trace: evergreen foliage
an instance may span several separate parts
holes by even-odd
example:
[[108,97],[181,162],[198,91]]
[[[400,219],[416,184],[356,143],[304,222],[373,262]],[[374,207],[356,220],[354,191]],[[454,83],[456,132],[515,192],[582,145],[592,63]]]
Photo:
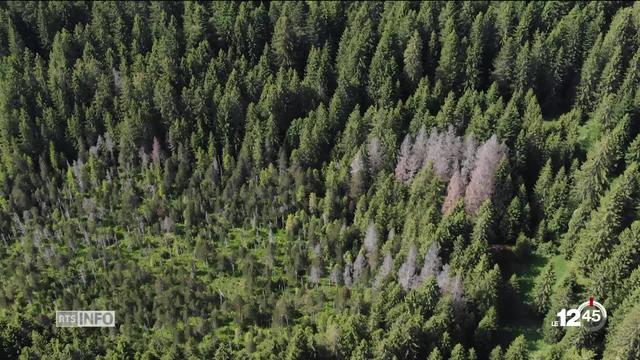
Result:
[[[539,357],[557,359],[639,359],[640,173],[640,6],[625,2],[121,2],[3,2],[0,6],[0,359],[476,359],[515,360]],[[598,335],[547,327],[560,309],[574,307],[591,296],[607,306],[611,321]],[[55,310],[108,309],[116,311],[116,327],[108,330],[55,328]]]

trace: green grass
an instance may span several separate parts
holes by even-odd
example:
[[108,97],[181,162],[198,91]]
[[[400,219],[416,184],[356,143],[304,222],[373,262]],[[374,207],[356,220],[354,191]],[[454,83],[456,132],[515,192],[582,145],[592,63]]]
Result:
[[520,288],[520,292],[523,296],[523,300],[527,303],[533,302],[532,293],[536,278],[540,273],[549,260],[549,258],[536,254],[532,254],[527,262],[521,264],[520,268],[516,270],[516,274],[518,277],[518,283]]
[[568,269],[569,268],[567,260],[561,255],[557,255],[550,258],[549,260],[553,265],[553,269],[556,275],[556,282],[554,286],[554,291],[557,290],[560,285],[566,278],[569,272]]
[[533,302],[533,289],[536,278],[547,264],[551,263],[556,276],[556,282],[553,289],[557,289],[567,276],[568,272],[568,266],[567,262],[562,255],[548,256],[537,254],[532,254],[528,261],[521,264],[515,269],[515,273],[518,277],[518,284],[520,288],[520,303],[514,305],[514,309],[518,308],[519,310],[514,311],[514,317],[509,320],[505,327],[505,334],[511,338],[521,335],[524,335],[528,347],[532,356],[538,353],[544,352],[549,346],[542,338],[542,326],[546,326],[530,311],[530,306]]

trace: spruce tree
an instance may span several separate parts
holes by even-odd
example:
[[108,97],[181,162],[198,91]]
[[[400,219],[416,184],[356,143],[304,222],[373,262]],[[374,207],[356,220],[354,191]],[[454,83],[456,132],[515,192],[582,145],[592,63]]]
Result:
[[591,218],[581,233],[579,242],[576,246],[573,260],[582,274],[590,273],[595,266],[609,257],[614,247],[619,242],[618,235],[625,224],[629,209],[636,200],[638,191],[637,164],[631,164],[624,173],[613,182],[611,188],[601,200],[598,209],[593,213]]
[[423,43],[419,32],[416,30],[411,37],[404,52],[404,62],[403,73],[409,85],[409,90],[415,89],[422,78],[424,74],[424,67],[422,58],[423,56]]
[[442,48],[440,52],[440,58],[435,76],[436,81],[440,81],[442,88],[445,93],[458,90],[460,74],[461,72],[460,65],[462,54],[460,47],[460,43],[459,36],[456,31],[455,25],[453,19],[449,18],[443,30],[443,35]]

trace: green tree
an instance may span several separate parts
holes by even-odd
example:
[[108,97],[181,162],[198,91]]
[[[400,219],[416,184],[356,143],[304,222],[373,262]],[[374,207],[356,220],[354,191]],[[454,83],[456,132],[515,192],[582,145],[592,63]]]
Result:
[[618,296],[620,286],[624,281],[640,264],[640,259],[637,255],[637,249],[640,248],[640,221],[635,221],[632,225],[621,233],[619,237],[619,243],[612,248],[611,255],[596,265],[595,269],[590,272],[591,282],[590,290],[593,292],[593,296],[597,298],[614,298]]
[[615,359],[629,359],[638,358],[640,355],[640,331],[638,328],[637,324],[640,319],[640,305],[635,305],[625,316],[621,323],[618,325],[608,338],[603,357],[604,360]]
[[310,50],[305,71],[305,76],[302,84],[312,92],[318,101],[327,101],[329,98],[331,81],[330,76],[332,73],[331,62],[329,56],[329,50],[327,46],[320,49],[314,47]]
[[493,78],[497,83],[501,92],[506,94],[514,90],[512,82],[516,78],[515,73],[516,68],[515,64],[516,56],[516,46],[512,37],[507,37],[502,45],[498,54],[494,60]]
[[551,298],[556,280],[556,275],[552,263],[548,263],[542,270],[536,279],[536,281],[533,290],[533,305],[539,314],[546,314],[551,304]]
[[428,360],[442,360],[443,358],[440,351],[436,346],[431,352],[429,355]]
[[527,350],[524,336],[520,335],[513,340],[507,349],[504,355],[504,360],[524,360],[528,359],[528,354]]
[[217,349],[214,355],[214,360],[228,360],[233,359],[233,353],[231,349],[228,344],[221,344]]
[[500,345],[499,345],[492,349],[492,350],[489,356],[489,359],[492,360],[503,360],[504,358],[503,351]]
[[450,355],[449,359],[454,360],[467,360],[466,352],[464,348],[461,344],[457,343],[454,347]]
[[598,199],[604,192],[610,181],[611,175],[613,170],[622,157],[624,147],[627,141],[628,133],[628,119],[623,119],[611,132],[603,136],[601,140],[588,152],[587,159],[581,167],[579,172],[575,176],[575,198],[580,199],[588,204],[596,204]]
[[411,90],[415,89],[424,74],[424,68],[422,59],[423,53],[423,43],[420,34],[416,29],[406,46],[404,53],[404,62],[403,73],[407,82],[408,82],[410,91]]
[[284,67],[293,67],[297,65],[297,45],[298,40],[291,21],[289,17],[285,14],[282,14],[278,19],[275,25],[271,42],[273,45],[273,51],[278,64]]
[[389,107],[393,105],[398,94],[399,77],[400,71],[396,57],[396,42],[394,34],[388,28],[383,32],[370,64],[367,89],[369,96],[371,102],[382,106]]
[[637,197],[638,185],[637,173],[638,169],[637,164],[631,164],[620,177],[616,178],[607,194],[601,200],[599,206],[581,233],[579,241],[576,246],[573,260],[582,274],[588,274],[599,263],[608,258],[618,241],[618,234],[624,226],[626,217]]
[[314,358],[314,354],[312,340],[309,336],[308,332],[309,330],[298,326],[294,328],[293,334],[288,346],[286,350],[285,357],[286,360],[294,360]]
[[483,13],[478,13],[475,18],[472,25],[469,40],[469,45],[466,53],[465,68],[465,86],[471,88],[481,88],[484,86],[486,79],[486,74],[484,74],[487,56],[487,49],[488,27]]
[[449,18],[443,30],[442,48],[440,54],[440,58],[436,72],[436,81],[440,81],[442,86],[443,92],[447,93],[452,90],[457,90],[459,85],[459,81],[461,70],[460,65],[462,53],[461,52],[459,38],[455,28],[453,19]]
[[498,324],[497,315],[495,308],[491,307],[484,315],[478,324],[474,334],[474,340],[476,348],[482,353],[488,352],[492,343],[492,338],[495,332],[498,328]]

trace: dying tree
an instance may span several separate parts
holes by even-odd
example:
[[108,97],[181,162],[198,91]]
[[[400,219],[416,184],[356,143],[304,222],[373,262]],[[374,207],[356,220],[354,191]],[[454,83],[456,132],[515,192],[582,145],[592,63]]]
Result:
[[496,171],[500,162],[503,158],[506,152],[506,148],[503,144],[499,143],[497,137],[494,135],[478,148],[476,155],[475,167],[471,173],[471,177],[465,193],[465,203],[467,211],[472,214],[476,213],[484,201],[488,199],[493,195],[494,191]]

